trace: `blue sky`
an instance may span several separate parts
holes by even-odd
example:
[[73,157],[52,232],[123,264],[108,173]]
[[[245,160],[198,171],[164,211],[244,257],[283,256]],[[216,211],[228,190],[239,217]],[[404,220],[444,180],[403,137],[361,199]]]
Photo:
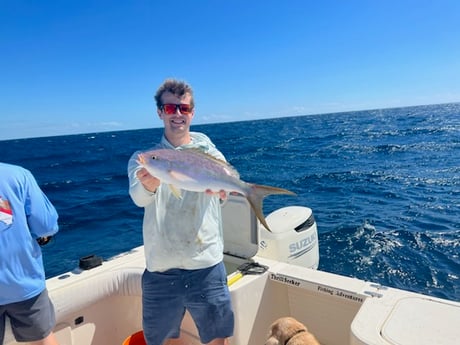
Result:
[[196,108],[195,123],[209,123],[405,106],[454,102],[460,102],[460,0],[382,0],[354,1],[209,0],[181,1],[131,0],[109,1],[65,0],[56,1],[36,0],[0,0],[0,140],[19,138],[155,127],[162,126],[156,115],[153,96],[160,83],[169,76],[188,81],[195,90]]

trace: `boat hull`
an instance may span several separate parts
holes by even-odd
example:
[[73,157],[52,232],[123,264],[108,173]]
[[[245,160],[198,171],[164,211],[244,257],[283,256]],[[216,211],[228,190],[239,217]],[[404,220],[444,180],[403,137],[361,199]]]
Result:
[[[383,287],[373,283],[285,263],[255,256],[253,260],[268,267],[267,272],[257,275],[245,275],[230,286],[230,290],[236,319],[234,336],[229,340],[231,345],[263,344],[271,323],[281,316],[292,316],[303,322],[322,344],[335,345],[382,344],[453,344],[460,338],[460,303],[430,297],[401,290]],[[93,345],[122,344],[125,338],[142,329],[141,314],[141,278],[144,267],[143,246],[105,262],[102,266],[86,271],[78,269],[47,281],[48,290],[56,310],[57,323],[55,331],[61,345]],[[186,314],[182,326],[182,338],[185,344],[200,345],[196,329],[190,315]],[[231,270],[240,265],[244,260],[226,256],[225,261],[230,276]],[[5,345],[16,345],[9,328],[6,333]]]
[[[225,262],[235,317],[234,335],[230,339],[230,345],[243,345],[264,344],[271,323],[282,316],[291,316],[304,323],[322,344],[333,345],[391,344],[398,345],[448,345],[455,344],[460,338],[460,303],[430,297],[401,290],[383,287],[375,283],[315,270],[319,263],[316,224],[311,210],[303,207],[290,207],[277,210],[266,218],[273,232],[269,232],[261,227],[244,197],[230,195],[226,203],[222,206],[224,227]],[[93,258],[87,258],[87,262],[94,261],[96,267],[86,270],[78,268],[70,272],[47,280],[47,288],[55,307],[57,321],[55,332],[60,345],[121,345],[126,338],[142,329],[141,277],[145,267],[144,248],[140,246],[100,264]],[[187,312],[181,326],[181,337],[184,345],[199,345],[198,332],[190,316]],[[245,274],[241,267],[248,262],[261,264],[267,270],[259,270],[257,274]],[[8,326],[4,345],[17,345]]]

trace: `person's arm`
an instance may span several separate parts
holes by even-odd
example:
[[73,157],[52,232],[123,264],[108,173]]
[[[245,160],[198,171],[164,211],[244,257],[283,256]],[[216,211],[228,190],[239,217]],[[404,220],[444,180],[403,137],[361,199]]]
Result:
[[40,188],[33,175],[28,171],[26,171],[26,188],[25,211],[27,218],[27,222],[31,233],[38,237],[44,237],[51,236],[58,232],[58,215],[55,208]]

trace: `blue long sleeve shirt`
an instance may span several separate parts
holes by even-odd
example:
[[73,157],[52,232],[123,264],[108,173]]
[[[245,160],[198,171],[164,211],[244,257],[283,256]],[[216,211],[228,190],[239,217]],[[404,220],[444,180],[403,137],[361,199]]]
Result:
[[0,162],[0,306],[29,299],[37,295],[45,289],[45,274],[43,265],[41,249],[36,240],[39,237],[54,235],[58,230],[58,215],[54,207],[39,187],[31,172],[21,167]]

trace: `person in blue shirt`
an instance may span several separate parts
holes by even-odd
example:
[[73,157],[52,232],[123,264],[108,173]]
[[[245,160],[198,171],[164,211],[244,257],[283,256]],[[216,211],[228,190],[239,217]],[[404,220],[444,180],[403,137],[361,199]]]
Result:
[[46,286],[45,275],[40,245],[45,244],[58,230],[58,216],[57,211],[40,188],[31,172],[19,166],[4,163],[0,162],[0,311],[0,344],[3,344],[5,330],[6,318],[9,318],[16,341],[21,342],[28,342],[33,345],[58,345],[56,338],[52,331],[55,325],[55,319],[54,308],[48,296]]
[[[224,191],[211,191],[203,192],[181,191],[181,198],[176,197],[167,184],[148,173],[146,169],[138,164],[136,151],[128,162],[129,194],[137,206],[144,208],[143,234],[146,266],[142,279],[143,324],[144,336],[148,345],[181,344],[180,335],[180,327],[185,311],[189,311],[196,325],[203,344],[223,345],[228,343],[227,338],[233,335],[234,318],[223,260],[223,235],[220,200],[226,196]],[[168,78],[156,92],[157,114],[164,124],[164,134],[156,148],[165,148],[173,150],[190,149],[200,150],[222,160],[226,159],[205,134],[190,131],[191,120],[194,116],[194,103],[192,88],[184,82]]]

